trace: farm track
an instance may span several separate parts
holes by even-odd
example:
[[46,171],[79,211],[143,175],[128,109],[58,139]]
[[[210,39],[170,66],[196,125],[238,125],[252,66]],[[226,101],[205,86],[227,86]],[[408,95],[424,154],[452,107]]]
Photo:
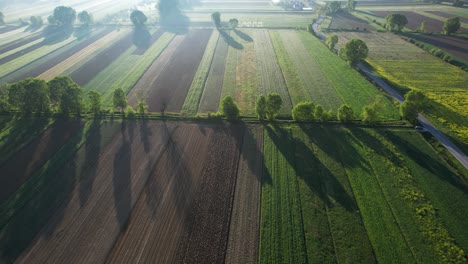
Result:
[[226,58],[228,51],[229,46],[223,37],[219,37],[215,52],[205,85],[202,96],[200,102],[198,111],[201,113],[213,112],[217,112],[219,107],[219,103],[221,96],[224,78]]
[[261,182],[263,167],[263,128],[258,126],[249,126],[245,128],[244,137],[237,175],[237,179],[234,196],[227,250],[225,259],[225,263],[256,263],[258,259],[258,251],[260,226],[261,192]]
[[78,85],[83,86],[93,79],[98,73],[104,69],[115,60],[124,52],[131,47],[133,43],[132,39],[132,35],[130,31],[125,33],[125,35],[115,43],[109,47],[102,51],[93,58],[79,68],[74,71],[69,75]]
[[202,171],[203,178],[199,192],[195,196],[194,201],[185,224],[187,228],[184,233],[182,242],[179,244],[177,256],[179,262],[206,263],[220,263],[224,261],[228,239],[229,227],[232,209],[232,204],[235,185],[244,129],[242,126],[232,125],[231,126],[217,127],[209,146],[205,165]]
[[[102,152],[95,153],[93,159],[88,166],[82,167],[83,171],[78,176],[79,184],[75,185],[68,198],[38,234],[27,250],[23,252],[17,263],[39,262],[46,263],[103,263],[113,246],[120,232],[128,228],[128,218],[133,207],[141,193],[154,165],[168,141],[168,136],[165,131],[174,129],[172,124],[167,127],[159,122],[150,123],[129,121],[122,123],[120,131],[115,134],[111,142]],[[161,135],[153,138],[149,135]]]
[[196,125],[183,125],[170,132],[170,139],[149,178],[144,190],[138,200],[129,220],[129,228],[121,234],[108,258],[106,263],[127,263],[136,261],[142,263],[173,263],[176,258],[177,247],[186,228],[186,223],[189,219],[188,213],[193,203],[194,196],[199,190],[201,182],[204,176],[201,172],[206,163],[206,155],[216,129],[215,127],[204,127]]
[[31,68],[26,71],[19,72],[13,72],[8,75],[4,77],[9,82],[16,82],[28,78],[32,77],[36,77],[42,73],[46,71],[65,60],[67,58],[75,54],[86,47],[90,45],[115,29],[108,27],[107,28],[100,30],[94,34],[84,40],[75,46],[49,58],[42,63],[36,64],[35,62],[28,65],[24,68]]
[[0,205],[21,186],[25,182],[31,177],[36,170],[37,170],[63,146],[84,124],[80,121],[58,121],[53,124],[44,132],[22,148],[19,152],[10,157],[10,159],[4,163],[0,165],[0,193]]
[[44,80],[48,81],[52,79],[56,76],[60,74],[79,62],[79,61],[88,59],[91,56],[101,47],[112,41],[120,36],[120,32],[116,31],[113,31],[104,36],[78,52],[74,54],[48,70],[38,76],[38,78],[44,79]]
[[[160,70],[159,76],[149,85],[148,102],[148,107],[149,111],[160,111],[164,108],[167,112],[180,112],[202,57],[207,43],[211,35],[211,30],[191,30],[177,48],[172,57],[165,67]],[[146,71],[144,78],[155,74],[154,72]]]

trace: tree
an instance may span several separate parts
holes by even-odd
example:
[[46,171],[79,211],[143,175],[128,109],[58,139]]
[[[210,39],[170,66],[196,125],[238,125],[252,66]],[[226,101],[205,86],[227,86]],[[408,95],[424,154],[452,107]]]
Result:
[[1,25],[5,24],[4,19],[5,18],[4,14],[0,11],[0,25]]
[[227,96],[222,99],[220,112],[229,120],[234,120],[238,119],[240,111],[237,104],[236,104],[231,96]]
[[337,118],[338,120],[342,122],[348,122],[354,119],[355,117],[353,109],[348,105],[343,105],[338,109]]
[[83,11],[78,14],[78,19],[83,25],[88,26],[91,24],[93,24],[93,19],[94,21],[92,14],[91,14],[86,11]]
[[54,25],[58,22],[57,21],[53,15],[51,15],[47,17],[47,20],[50,25]]
[[113,99],[113,104],[114,108],[120,108],[122,112],[122,114],[124,110],[128,104],[125,93],[122,88],[119,88],[114,90]]
[[401,31],[408,22],[408,21],[405,15],[401,14],[400,14],[391,13],[386,16],[386,28],[391,31],[395,30],[396,31]]
[[100,113],[101,109],[101,94],[95,91],[91,90],[88,94],[88,102],[90,111],[96,115]]
[[221,26],[221,14],[219,12],[215,12],[211,14],[211,18],[212,18],[214,25],[215,23],[216,28],[220,28]]
[[296,105],[292,110],[292,116],[295,121],[312,121],[314,117],[315,106],[314,103],[309,101],[310,102],[301,102]]
[[148,106],[145,100],[141,99],[139,99],[137,105],[137,110],[138,114],[142,115],[143,116],[147,112]]
[[364,122],[369,123],[374,123],[377,121],[379,112],[381,111],[382,107],[382,98],[380,97],[378,97],[374,102],[370,104],[363,107],[362,118]]
[[22,111],[24,102],[23,99],[25,91],[21,81],[17,83],[14,83],[9,86],[8,87],[8,104],[14,109]]
[[326,119],[326,111],[325,113],[321,105],[317,105],[315,108],[314,115],[317,120],[321,121],[325,121]]
[[444,33],[447,35],[449,35],[456,32],[460,27],[460,21],[459,17],[453,17],[446,20],[443,27]]
[[421,32],[424,32],[422,33],[426,32],[427,21],[426,23],[426,21],[422,21],[418,30]]
[[[71,7],[59,6],[54,9],[53,18],[54,23],[52,24],[56,24],[61,27],[62,26],[68,26],[72,25],[75,21],[76,17],[76,11],[72,8]],[[49,23],[51,22],[49,19]]]
[[266,117],[270,120],[274,120],[278,114],[278,113],[281,108],[282,104],[282,100],[278,93],[271,93],[267,95],[266,104]]
[[131,12],[130,18],[133,24],[138,27],[142,26],[147,22],[147,18],[145,14],[141,11],[139,10],[135,10]]
[[340,11],[341,9],[341,3],[338,1],[334,1],[332,2],[327,2],[327,8],[326,6],[327,14],[329,15],[334,14]]
[[426,98],[422,92],[420,91],[414,90],[412,90],[405,94],[405,101],[409,101],[415,103],[418,108],[421,109],[423,108],[426,102]]
[[413,121],[415,120],[418,114],[418,113],[422,111],[425,105],[426,99],[423,93],[419,91],[413,90],[411,90],[411,91],[405,94],[405,101],[401,104],[400,105],[400,116],[408,120]]
[[8,91],[9,101],[10,105],[22,112],[28,113],[35,112],[46,112],[50,111],[50,106],[49,93],[47,84],[44,80],[33,78],[29,78],[13,84],[9,87]]
[[10,108],[8,100],[8,93],[9,85],[7,84],[4,84],[0,85],[0,112],[5,112],[10,110]]
[[260,95],[257,100],[256,103],[256,107],[255,109],[259,119],[262,120],[266,118],[266,112],[267,104],[265,96],[261,95]]
[[41,16],[31,16],[30,21],[31,25],[35,27],[39,27],[43,25],[43,21]]
[[82,112],[83,108],[83,95],[81,87],[77,85],[77,84],[73,82],[72,84],[66,86],[62,94],[59,106],[60,112],[64,114],[74,113],[78,115]]
[[159,11],[160,17],[162,18],[173,15],[173,14],[178,13],[179,13],[178,5],[178,1],[176,0],[159,0],[159,2],[156,7]]
[[349,11],[354,11],[357,4],[357,1],[353,0],[347,0],[347,7]]
[[231,28],[235,29],[236,28],[237,28],[239,22],[238,19],[234,18],[232,19],[229,20],[229,21]]
[[338,42],[338,37],[335,33],[335,35],[329,36],[326,41],[325,43],[329,49],[333,51],[335,50],[335,46]]
[[347,61],[352,65],[354,65],[367,57],[369,51],[367,46],[365,42],[359,39],[351,39],[340,49],[339,53],[340,57],[341,57]]
[[455,7],[463,7],[464,3],[464,1],[460,0],[454,0],[452,5]]

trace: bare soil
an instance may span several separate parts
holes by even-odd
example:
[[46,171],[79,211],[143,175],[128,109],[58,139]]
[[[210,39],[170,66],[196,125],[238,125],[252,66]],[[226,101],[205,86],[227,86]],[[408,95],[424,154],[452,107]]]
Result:
[[146,72],[142,79],[150,77],[159,73],[159,75],[149,87],[148,100],[149,111],[156,112],[162,111],[173,112],[180,112],[193,79],[199,65],[208,41],[211,35],[211,30],[191,30],[177,48],[175,52],[166,67],[162,69],[158,69],[157,72]]
[[43,133],[24,147],[7,161],[0,166],[0,205],[9,197],[41,167],[50,158],[69,140],[84,124],[80,121],[57,121]]
[[418,35],[412,35],[412,37],[420,41],[422,41],[438,47],[443,50],[452,54],[468,62],[468,39],[458,37],[454,36],[438,35],[430,35],[426,34],[424,35],[420,34]]
[[263,129],[259,126],[252,126],[245,129],[243,144],[238,170],[236,187],[234,197],[233,209],[231,219],[228,244],[225,263],[256,263],[258,259],[259,231],[260,213],[261,206],[260,202],[261,198],[261,180],[263,168]]
[[342,12],[333,17],[332,23],[330,24],[329,29],[330,30],[355,30],[357,29],[362,31],[362,30],[366,29],[366,31],[371,31],[375,29],[367,23],[367,21],[358,18],[346,12]]

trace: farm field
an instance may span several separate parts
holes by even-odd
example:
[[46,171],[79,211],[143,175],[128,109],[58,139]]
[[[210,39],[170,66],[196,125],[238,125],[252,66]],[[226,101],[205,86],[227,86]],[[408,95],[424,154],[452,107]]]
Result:
[[[465,194],[467,187],[460,174],[442,161],[420,135],[406,128],[368,128],[314,125],[284,126],[197,124],[143,120],[137,121],[88,120],[76,129],[56,152],[44,157],[47,161],[10,197],[0,207],[0,255],[2,261],[24,263],[38,261],[79,263],[84,260],[101,263],[124,263],[134,259],[146,262],[169,262],[189,260],[235,263],[245,261],[268,263],[275,261],[323,262],[352,260],[356,262],[384,262],[396,259],[423,262],[441,258],[440,243],[449,243],[450,258],[456,258],[456,247],[467,250],[467,238],[464,232],[467,198]],[[420,206],[437,208],[440,214],[417,217]],[[426,236],[425,228],[432,228],[441,234],[437,240]],[[408,200],[409,195],[418,195],[418,200]],[[29,229],[21,228],[27,220]],[[47,136],[49,129],[36,140]],[[6,126],[9,120],[0,119]]]
[[420,90],[429,98],[430,102],[428,108],[424,112],[437,127],[450,136],[466,151],[468,139],[468,129],[466,106],[467,99],[466,86],[468,79],[468,74],[455,66],[449,64],[406,41],[387,33],[365,33],[347,33],[339,34],[340,38],[340,44],[345,43],[348,39],[355,38],[363,39],[367,44],[369,48],[369,56],[366,61],[375,69],[376,73],[404,90],[413,89]]
[[468,39],[463,37],[455,36],[439,35],[417,34],[411,34],[410,37],[441,49],[449,54],[453,57],[456,57],[467,62],[468,64]]

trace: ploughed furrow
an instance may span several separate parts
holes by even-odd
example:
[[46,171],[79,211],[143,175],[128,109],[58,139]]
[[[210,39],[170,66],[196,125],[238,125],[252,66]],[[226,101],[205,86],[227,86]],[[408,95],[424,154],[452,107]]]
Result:
[[[180,112],[193,79],[204,53],[208,41],[211,35],[211,30],[191,30],[184,39],[165,68],[162,69],[159,76],[150,86],[150,91],[148,95],[148,99],[149,111],[159,111],[164,110],[170,112]],[[156,75],[153,72],[149,72],[150,75]]]
[[224,262],[227,244],[232,207],[233,197],[242,140],[243,130],[241,126],[231,126],[227,127],[219,127],[210,143],[209,151],[207,156],[205,165],[202,172],[203,178],[200,189],[195,198],[186,223],[186,232],[179,246],[177,256],[179,262],[192,263],[220,263]]
[[78,85],[83,86],[85,85],[96,76],[97,73],[104,69],[120,56],[119,55],[126,51],[126,50],[132,46],[133,40],[133,36],[130,31],[124,36],[124,37],[106,49],[102,51],[93,58],[76,70],[69,75]]
[[261,180],[263,168],[263,128],[259,126],[254,126],[245,128],[242,150],[237,175],[237,180],[234,198],[226,257],[225,263],[256,263],[258,258],[258,253],[260,214]]
[[8,160],[0,166],[0,205],[21,186],[25,182],[32,176],[34,172],[40,168],[50,158],[82,127],[83,123],[80,121],[57,121],[44,132],[28,144],[15,154]]
[[70,195],[69,201],[61,206],[47,224],[40,232],[30,246],[18,259],[18,263],[103,263],[107,257],[120,233],[128,228],[128,220],[131,210],[141,193],[155,163],[167,142],[174,125],[166,125],[160,122],[135,121],[124,121],[122,125],[120,131],[116,133],[112,141],[91,164],[91,168],[86,167],[86,162],[80,165],[83,172],[80,178],[80,184],[75,186]]
[[136,204],[129,221],[128,228],[121,234],[108,258],[106,263],[174,263],[178,244],[185,230],[188,219],[188,213],[193,202],[193,198],[199,187],[203,177],[202,170],[205,163],[205,157],[210,145],[209,141],[214,133],[215,129],[208,127],[201,127],[197,125],[183,125],[172,133],[163,153],[157,162],[145,188]]
[[[97,33],[93,34],[85,40],[70,49],[68,49],[61,53],[49,59],[44,63],[41,63],[27,71],[22,72],[24,73],[18,74],[14,73],[6,76],[9,82],[16,82],[28,78],[32,77],[36,77],[42,73],[48,70],[68,58],[72,56],[101,38],[108,34],[115,29],[110,27],[106,27],[105,29],[100,30]],[[18,76],[11,76],[16,75]]]

